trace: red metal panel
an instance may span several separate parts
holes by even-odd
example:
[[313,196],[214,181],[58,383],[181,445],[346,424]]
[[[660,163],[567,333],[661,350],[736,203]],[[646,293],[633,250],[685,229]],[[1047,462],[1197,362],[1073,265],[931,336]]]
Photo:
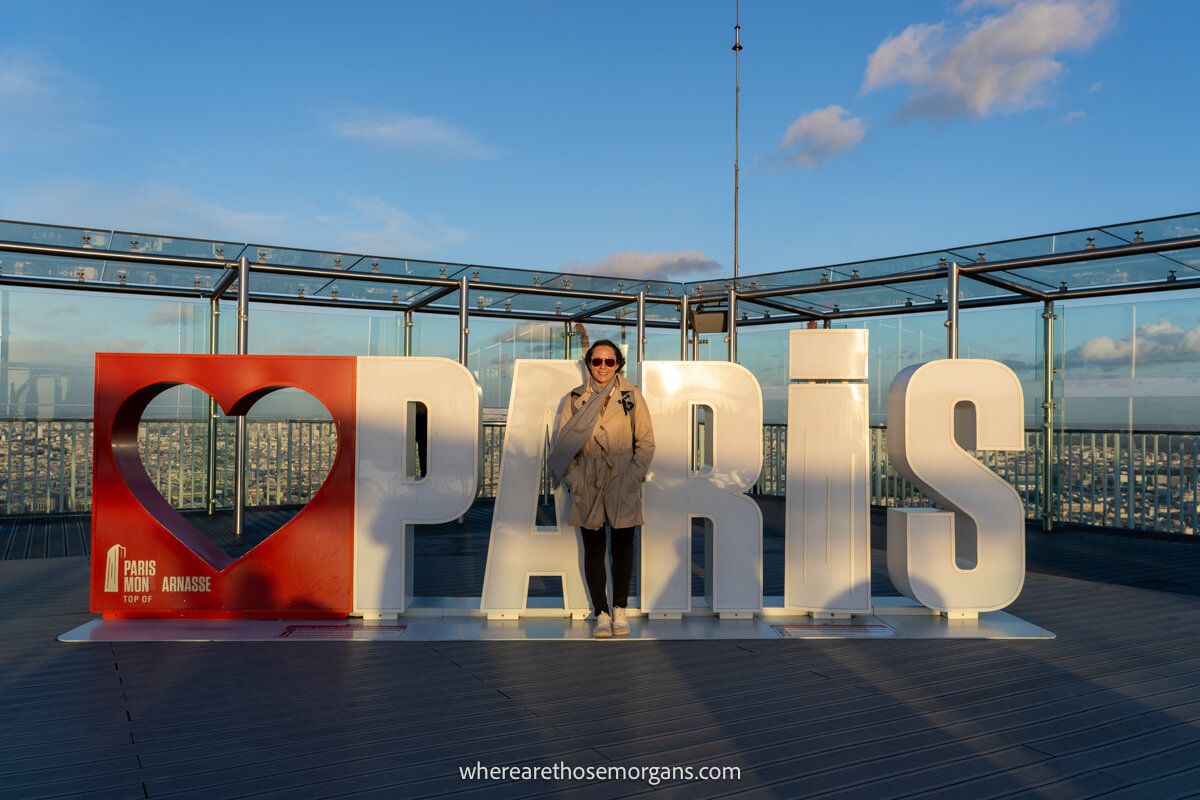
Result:
[[[110,618],[298,618],[343,617],[352,610],[352,576],[355,450],[356,364],[355,357],[122,354],[97,353],[96,362],[94,490],[92,520],[91,610]],[[329,474],[308,505],[279,530],[239,559],[233,560],[169,505],[153,484],[140,459],[137,447],[137,426],[148,403],[162,391],[184,383],[210,394],[228,415],[243,415],[261,397],[283,387],[296,387],[316,397],[329,410],[336,428],[338,451]]]

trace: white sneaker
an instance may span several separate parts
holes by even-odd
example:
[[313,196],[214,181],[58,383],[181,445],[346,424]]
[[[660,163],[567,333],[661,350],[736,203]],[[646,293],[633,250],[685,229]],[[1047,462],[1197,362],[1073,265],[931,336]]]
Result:
[[614,613],[612,625],[613,634],[619,636],[630,634],[630,627],[627,618],[626,609],[622,607],[614,607]]
[[613,634],[612,620],[608,612],[600,612],[596,619],[593,631],[593,638],[610,638]]

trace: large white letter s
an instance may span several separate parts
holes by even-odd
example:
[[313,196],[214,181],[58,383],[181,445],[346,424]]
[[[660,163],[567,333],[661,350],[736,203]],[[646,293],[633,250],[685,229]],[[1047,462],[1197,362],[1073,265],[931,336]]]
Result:
[[970,455],[966,450],[1024,450],[1023,393],[1017,376],[1006,365],[990,360],[948,358],[903,369],[890,385],[888,403],[888,454],[893,467],[945,510],[889,509],[887,562],[891,579],[901,592],[928,607],[955,617],[969,617],[1008,606],[1018,595],[1024,583],[1024,510],[1019,496],[1008,483]]

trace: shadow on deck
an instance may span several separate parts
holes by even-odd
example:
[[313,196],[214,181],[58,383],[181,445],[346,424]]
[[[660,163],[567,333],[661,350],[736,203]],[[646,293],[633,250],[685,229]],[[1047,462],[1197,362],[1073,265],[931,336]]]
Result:
[[[1031,525],[1027,533],[1027,569],[1033,572],[1097,582],[1200,596],[1200,538],[1171,535],[1150,535],[1070,527],[1046,533]],[[416,594],[428,596],[478,596],[482,585],[493,507],[492,501],[478,501],[461,521],[416,528]],[[90,548],[90,514],[0,518],[0,558],[19,559],[87,555]],[[219,512],[211,517],[200,511],[185,512],[185,516],[236,558],[245,553],[295,514],[298,506],[247,509],[245,536],[240,539],[232,535],[232,512]],[[783,499],[756,496],[764,517],[764,594],[783,595]],[[698,526],[693,538],[693,595],[703,595],[703,539]],[[883,510],[872,513],[872,547],[878,551],[887,548]],[[532,596],[561,596],[561,587],[556,580],[533,579]],[[872,591],[877,595],[895,593],[886,577],[876,574]]]
[[[415,642],[62,645],[54,636],[87,620],[87,557],[30,558],[0,562],[0,797],[204,798],[475,797],[617,798],[630,796],[802,798],[1167,798],[1196,796],[1200,782],[1200,608],[1193,544],[1075,532],[1030,536],[1030,574],[1013,612],[1058,634],[1053,641],[904,640],[648,641],[625,647],[591,642]],[[556,778],[528,781],[463,779],[459,769],[478,765],[576,768],[737,767],[741,777],[721,780]],[[485,545],[476,507],[467,523],[421,539],[431,594],[471,585]],[[5,535],[24,554],[51,550],[26,530]],[[1106,576],[1169,582],[1172,593],[1109,582]],[[874,551],[876,586],[885,580],[882,551]],[[783,546],[777,530],[766,537],[766,551]],[[439,577],[436,573],[455,561],[470,567]],[[771,530],[778,528],[778,509],[766,508]]]

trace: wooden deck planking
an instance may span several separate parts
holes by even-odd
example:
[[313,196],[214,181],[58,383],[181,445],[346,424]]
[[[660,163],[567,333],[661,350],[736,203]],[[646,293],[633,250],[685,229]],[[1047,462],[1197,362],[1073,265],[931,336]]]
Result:
[[[1065,555],[1047,554],[1031,571],[1014,613],[1057,632],[1058,640],[1041,642],[811,640],[544,644],[512,642],[60,645],[52,637],[86,618],[86,561],[78,558],[38,558],[0,563],[0,664],[0,798],[53,795],[307,798],[359,796],[552,797],[570,788],[573,798],[654,795],[684,797],[999,797],[1033,792],[1046,797],[1181,796],[1198,785],[1191,768],[1200,752],[1200,693],[1191,686],[1200,655],[1200,581],[1191,567],[1195,545],[1151,539],[1123,539],[1105,564],[1103,543],[1117,536],[1094,536]],[[560,760],[575,764],[740,764],[742,781],[651,787],[643,783],[465,783],[456,768],[473,764],[548,764]],[[448,536],[428,539],[425,569],[438,564],[431,584],[453,589],[470,583],[486,554],[486,531],[460,526]],[[1081,580],[1078,575],[1145,574],[1157,563],[1190,580],[1168,592]],[[875,584],[887,584],[877,551]]]

